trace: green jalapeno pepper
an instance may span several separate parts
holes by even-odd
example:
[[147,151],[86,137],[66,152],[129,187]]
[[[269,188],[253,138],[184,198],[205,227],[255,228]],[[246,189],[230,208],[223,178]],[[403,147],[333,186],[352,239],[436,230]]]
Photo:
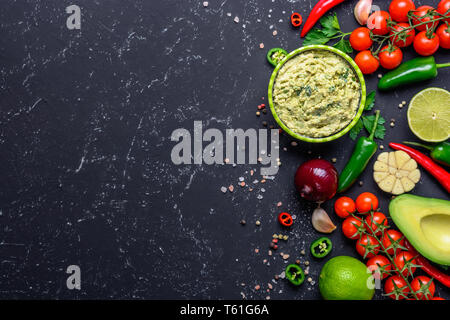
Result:
[[311,253],[314,257],[319,258],[323,258],[329,254],[331,252],[332,248],[332,243],[330,239],[326,237],[321,237],[313,242],[310,247]]
[[443,142],[435,145],[427,145],[419,143],[413,142],[403,142],[406,144],[417,146],[427,149],[430,151],[430,155],[432,159],[441,164],[448,166],[450,166],[450,143],[446,141]]
[[301,285],[304,281],[305,280],[305,276],[302,268],[299,266],[295,264],[291,264],[286,267],[285,271],[285,275],[288,280],[294,285],[297,286]]
[[352,155],[347,164],[341,173],[339,177],[338,188],[338,192],[343,192],[347,190],[352,185],[365,169],[373,155],[374,155],[378,148],[377,144],[374,140],[374,136],[380,114],[379,109],[376,114],[373,127],[369,137],[363,137],[359,138],[357,142],[354,150]]
[[444,64],[436,64],[433,56],[428,57],[419,57],[408,61],[402,64],[397,68],[385,74],[380,80],[377,87],[381,90],[390,90],[401,86],[423,81],[435,78],[438,74],[438,68],[450,67],[450,63]]
[[274,48],[270,50],[269,50],[267,54],[267,61],[275,67],[288,55],[287,51],[281,48]]

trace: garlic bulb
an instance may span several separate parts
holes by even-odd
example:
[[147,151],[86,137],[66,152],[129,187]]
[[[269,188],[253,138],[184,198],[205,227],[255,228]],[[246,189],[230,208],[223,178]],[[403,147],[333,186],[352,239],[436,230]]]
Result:
[[402,194],[410,191],[414,188],[415,184],[419,182],[420,178],[420,172],[417,166],[417,162],[406,153],[403,151],[396,151],[394,152],[385,152],[380,154],[374,165],[374,171],[373,176],[376,183],[377,183],[381,190],[396,195]]
[[372,5],[372,0],[360,0],[356,5],[354,11],[354,13],[355,17],[359,24],[364,25],[366,24],[371,11]]
[[336,228],[336,227],[331,220],[325,210],[319,207],[318,208],[314,210],[312,217],[312,222],[313,226],[318,232],[325,233],[329,233],[333,232]]

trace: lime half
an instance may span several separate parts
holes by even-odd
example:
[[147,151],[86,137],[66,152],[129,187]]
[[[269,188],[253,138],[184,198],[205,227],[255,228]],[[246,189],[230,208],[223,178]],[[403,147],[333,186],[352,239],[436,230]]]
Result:
[[410,103],[407,115],[409,127],[416,136],[422,140],[429,142],[441,142],[447,140],[450,136],[450,94],[447,90],[439,88],[427,88],[416,94],[412,99]]

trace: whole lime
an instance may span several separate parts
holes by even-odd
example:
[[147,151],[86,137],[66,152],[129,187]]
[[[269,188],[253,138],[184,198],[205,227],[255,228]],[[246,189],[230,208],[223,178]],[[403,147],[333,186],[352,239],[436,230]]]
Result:
[[323,266],[319,279],[319,287],[322,297],[327,300],[371,300],[374,294],[373,279],[364,264],[360,261],[352,257],[346,256],[339,256],[331,259]]

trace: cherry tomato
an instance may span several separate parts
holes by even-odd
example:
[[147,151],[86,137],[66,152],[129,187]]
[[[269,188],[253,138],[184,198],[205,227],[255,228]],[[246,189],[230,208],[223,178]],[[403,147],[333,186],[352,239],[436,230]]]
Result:
[[336,200],[336,201],[334,205],[335,211],[338,216],[342,218],[347,218],[350,214],[355,212],[356,208],[355,202],[351,198],[347,197],[341,197]]
[[435,27],[433,26],[437,26],[438,22],[437,21],[433,22],[426,23],[421,25],[417,25],[420,23],[426,22],[439,17],[435,15],[431,17],[426,15],[429,15],[429,11],[434,9],[433,7],[426,5],[425,5],[416,9],[413,14],[412,19],[413,23],[417,30],[422,31],[427,31],[425,30]]
[[450,49],[450,25],[444,24],[443,24],[437,29],[436,33],[439,38],[439,43],[440,47],[446,49]]
[[397,244],[403,247],[404,247],[404,239],[405,241],[403,234],[398,231],[391,229],[386,231],[383,237],[382,242],[383,247],[387,249],[387,253],[391,255],[394,255],[394,250],[396,254],[397,253],[401,251],[402,249],[397,247],[394,249],[393,247],[389,248],[392,244],[392,243],[397,242]]
[[360,220],[354,217],[350,216],[351,217],[346,218],[343,223],[342,226],[342,231],[344,235],[344,236],[350,239],[358,239],[359,237],[359,228],[362,228],[363,224],[364,223]]
[[[365,220],[366,224],[364,225],[368,232],[372,232],[370,230],[370,227],[374,232],[377,230],[379,224],[380,225],[388,226],[388,222],[386,217],[383,213],[379,212],[374,212],[373,217],[370,215],[367,216]],[[379,235],[383,232],[379,229],[376,233],[376,235]]]
[[[414,40],[415,36],[415,29],[413,28],[398,34],[392,38],[393,44],[396,46],[401,48],[406,47],[412,44]],[[394,32],[398,32],[409,28],[411,26],[407,23],[399,23],[391,28],[390,35],[394,35]]]
[[[418,276],[413,279],[411,283],[411,287],[414,292],[416,292],[416,295],[419,300],[429,300],[433,298],[435,291],[435,285],[433,281],[426,290],[424,287],[432,280],[428,277],[426,276]],[[417,292],[424,290],[425,290],[425,292]]]
[[368,260],[366,264],[367,268],[373,273],[375,279],[380,279],[380,275],[382,280],[385,278],[389,275],[388,270],[389,272],[392,268],[391,264],[388,258],[382,255],[376,255]]
[[358,51],[361,51],[369,49],[372,45],[373,41],[370,36],[370,31],[368,28],[364,27],[359,27],[352,32],[349,39],[352,48]]
[[407,22],[409,21],[408,16],[408,12],[416,9],[414,2],[411,0],[393,0],[390,5],[389,7],[389,11],[390,15],[394,21],[401,22]]
[[401,63],[403,59],[403,54],[400,48],[399,48],[395,46],[389,47],[391,46],[387,45],[382,48],[382,49],[378,56],[379,56],[379,60],[382,67],[386,69],[393,69],[398,67]]
[[292,12],[291,19],[291,24],[295,27],[299,27],[302,23],[302,17],[299,13],[295,12],[293,14]]
[[389,31],[388,23],[391,19],[389,13],[385,11],[376,11],[370,15],[367,21],[367,26],[374,34],[379,35],[386,35]]
[[413,46],[414,46],[415,51],[419,54],[423,56],[428,56],[432,55],[438,50],[440,42],[439,38],[434,32],[431,36],[431,38],[427,38],[426,31],[422,31],[415,37]]
[[292,217],[289,213],[284,212],[279,214],[278,219],[279,223],[286,227],[292,226],[293,222],[293,218]]
[[439,297],[435,297],[430,300],[446,300],[443,298]]
[[450,0],[443,0],[441,1],[440,1],[437,7],[437,12],[443,15],[448,14],[445,16],[448,16],[449,18],[444,21],[450,22],[450,5]]
[[355,58],[355,61],[361,70],[362,74],[371,74],[375,72],[379,67],[379,61],[373,55],[371,51],[367,50],[358,53]]
[[[405,297],[400,295],[402,293],[406,295],[406,294],[410,292],[410,291],[405,280],[401,277],[397,275],[396,275],[389,277],[386,281],[384,287],[385,295],[389,295],[389,297],[395,300],[401,300],[405,299]],[[395,287],[394,285],[395,282]],[[398,297],[396,296],[399,295]]]
[[374,210],[378,209],[379,202],[377,197],[373,194],[368,192],[364,192],[357,197],[356,202],[356,208],[359,213],[366,213],[370,211],[370,210]]
[[[373,237],[369,235],[364,235],[357,241],[356,245],[356,249],[359,254],[363,257],[367,258],[371,258],[378,254],[380,247],[379,243],[376,238]],[[368,249],[367,246],[372,246]]]
[[[400,251],[402,252],[398,253],[394,259],[394,264],[401,272],[404,276],[406,276],[410,275],[408,268],[403,269],[406,263],[410,262],[412,264],[416,264],[416,259],[415,261],[414,256],[411,252],[407,251]],[[414,273],[416,269],[416,267],[411,267],[411,272]]]

